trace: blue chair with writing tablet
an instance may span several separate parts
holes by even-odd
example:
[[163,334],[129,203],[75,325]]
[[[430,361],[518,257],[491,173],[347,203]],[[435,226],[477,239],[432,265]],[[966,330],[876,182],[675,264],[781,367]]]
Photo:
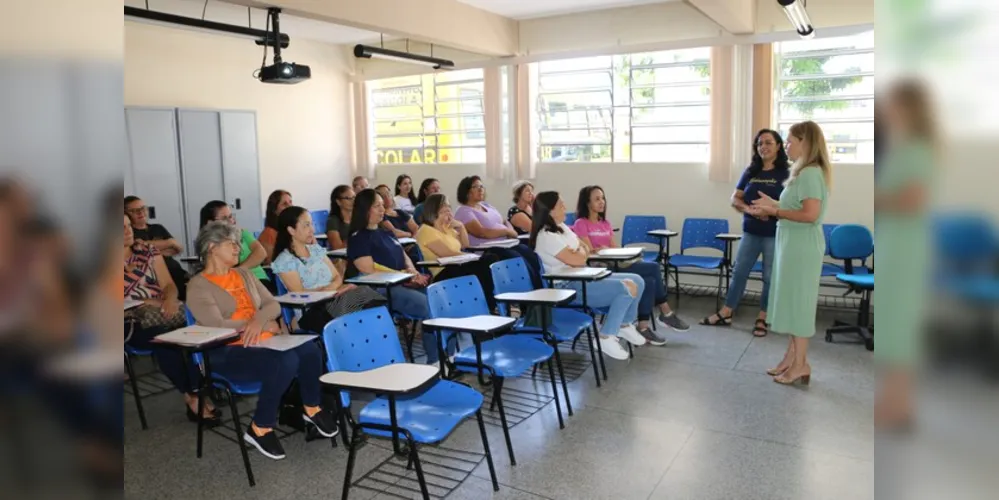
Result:
[[[493,402],[498,409],[511,463],[516,464],[501,394],[505,379],[521,375],[540,363],[551,360],[554,355],[554,348],[532,336],[511,334],[484,340],[473,337],[474,344],[457,352],[450,364],[457,371],[482,375],[483,370],[489,373],[493,389]],[[474,276],[465,276],[435,283],[429,286],[427,291],[431,318],[467,318],[477,316],[489,316],[490,312],[479,279]],[[462,332],[438,331],[438,346],[441,350],[440,362],[443,370],[446,357],[444,347],[450,344],[451,337]],[[554,376],[551,381],[554,395],[559,398]]]
[[637,244],[654,246],[656,250],[647,250],[643,251],[643,260],[650,262],[659,262],[661,258],[658,251],[660,242],[659,238],[650,236],[646,233],[653,230],[665,230],[667,227],[667,219],[663,216],[631,215],[627,215],[624,220],[621,237],[621,245],[626,246]]
[[[356,456],[364,435],[392,439],[395,453],[402,453],[397,441],[403,439],[407,442],[409,458],[414,467],[423,497],[430,499],[418,451],[418,446],[442,442],[467,418],[475,414],[494,489],[499,490],[481,410],[483,395],[464,384],[440,379],[439,372],[431,367],[407,363],[391,316],[384,306],[341,316],[328,323],[323,333],[330,373],[323,377],[323,382],[341,392],[354,391],[374,394],[375,398],[360,409],[356,422],[352,422],[353,430],[344,482],[342,499],[348,498]],[[435,375],[413,387],[384,388],[385,378],[393,385],[406,385],[408,381],[396,376],[379,377],[378,373],[387,373],[395,368],[421,373],[431,370]],[[356,384],[335,383],[329,378],[338,372],[351,372]]]
[[[681,246],[680,253],[670,256],[667,265],[674,270],[675,288],[678,308],[680,297],[680,287],[679,276],[681,268],[709,270],[718,270],[718,292],[716,296],[716,309],[720,304],[721,292],[723,288],[722,283],[726,273],[724,259],[726,248],[726,243],[715,236],[719,234],[728,233],[729,229],[728,219],[687,218],[684,222],[681,234]],[[717,257],[711,256],[689,255],[684,252],[694,249],[709,249],[716,250],[722,254]]]

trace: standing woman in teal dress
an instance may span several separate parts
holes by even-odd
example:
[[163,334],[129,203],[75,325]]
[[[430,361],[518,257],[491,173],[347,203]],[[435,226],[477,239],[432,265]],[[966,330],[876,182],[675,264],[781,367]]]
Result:
[[822,129],[815,122],[807,121],[791,126],[787,142],[787,155],[794,162],[785,188],[777,202],[763,193],[747,211],[752,215],[772,217],[778,219],[768,312],[772,332],[789,335],[789,343],[783,359],[778,366],[766,372],[778,383],[789,385],[799,381],[806,385],[810,382],[811,368],[807,359],[809,340],[815,333],[817,304],[825,242],[822,227],[831,180],[831,165]]
[[935,170],[935,151],[936,135],[932,109],[925,87],[919,81],[904,80],[893,85],[887,92],[883,114],[889,141],[877,174],[874,202],[876,227],[875,238],[875,261],[881,255],[879,270],[883,290],[877,301],[878,321],[877,346],[875,356],[880,378],[875,405],[875,427],[882,430],[905,429],[910,423],[912,412],[913,375],[921,357],[921,331],[928,286],[927,274],[931,265],[929,217],[930,196]]

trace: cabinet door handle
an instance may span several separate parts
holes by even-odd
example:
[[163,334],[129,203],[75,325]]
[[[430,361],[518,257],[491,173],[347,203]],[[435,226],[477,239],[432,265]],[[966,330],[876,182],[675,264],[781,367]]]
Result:
[[236,198],[235,201],[235,208],[238,210],[242,209],[241,208],[241,200],[240,198]]
[[149,217],[149,219],[154,219],[156,218],[156,214],[155,207],[153,206],[148,206],[147,209]]

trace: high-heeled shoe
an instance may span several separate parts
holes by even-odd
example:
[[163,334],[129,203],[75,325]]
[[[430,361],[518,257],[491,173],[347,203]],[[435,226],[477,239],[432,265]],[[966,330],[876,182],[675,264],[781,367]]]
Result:
[[782,378],[786,372],[786,371],[779,376],[776,376],[773,378],[774,382],[784,385],[794,385],[800,381],[802,385],[808,386],[810,384],[810,380],[811,372],[804,373],[792,379]]
[[[202,419],[204,427],[214,427],[220,425],[222,422],[222,412],[220,409],[216,408],[210,411],[210,416],[206,416]],[[188,420],[193,423],[198,423],[198,415],[188,406],[186,406],[186,411]]]
[[773,377],[778,376],[786,372],[789,367],[790,366],[782,368],[778,367],[777,367],[766,370],[767,374]]

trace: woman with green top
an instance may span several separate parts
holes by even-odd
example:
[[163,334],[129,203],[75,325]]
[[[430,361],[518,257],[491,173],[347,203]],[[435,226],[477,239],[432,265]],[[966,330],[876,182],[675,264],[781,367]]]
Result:
[[[261,266],[267,258],[267,252],[263,245],[253,237],[252,233],[245,229],[241,229],[239,262],[237,267],[250,270],[272,294],[277,295],[277,288]],[[228,204],[223,201],[215,200],[207,203],[200,211],[200,228],[204,228],[210,221],[225,221],[235,226],[237,222]]]
[[811,370],[807,357],[809,339],[814,335],[818,295],[825,244],[822,224],[827,205],[828,191],[831,184],[831,166],[822,129],[815,122],[807,121],[791,126],[787,142],[787,153],[793,163],[787,182],[778,202],[763,192],[747,209],[747,213],[759,217],[771,217],[778,220],[775,246],[774,267],[772,271],[768,315],[772,331],[790,335],[789,343],[783,359],[777,367],[767,371],[778,383],[789,385],[799,381],[806,385],[810,382]]
[[903,81],[893,86],[888,93],[882,111],[889,139],[884,159],[877,174],[874,201],[876,226],[875,241],[876,254],[885,255],[880,261],[881,282],[891,284],[891,293],[879,295],[878,312],[880,326],[875,357],[882,371],[874,412],[875,426],[880,429],[906,428],[911,421],[913,373],[920,356],[922,317],[928,287],[926,271],[930,266],[929,203],[929,190],[933,180],[935,155],[934,146],[936,135],[929,98],[922,84],[912,81]]

